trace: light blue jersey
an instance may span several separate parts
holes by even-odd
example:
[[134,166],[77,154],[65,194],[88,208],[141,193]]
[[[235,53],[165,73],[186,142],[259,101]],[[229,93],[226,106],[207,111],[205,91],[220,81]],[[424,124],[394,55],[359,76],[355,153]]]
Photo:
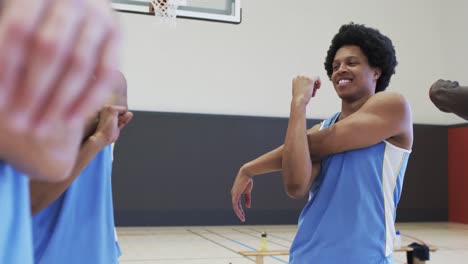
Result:
[[47,264],[108,264],[117,263],[120,252],[115,234],[113,211],[111,182],[112,162],[112,149],[110,145],[102,150],[59,198],[53,203],[33,217],[34,254],[36,263]]
[[[298,230],[290,251],[290,264],[328,263],[353,264],[359,263],[374,264],[385,264],[392,263],[393,242],[395,234],[394,222],[396,215],[396,209],[401,193],[405,171],[410,151],[394,146],[385,140],[372,146],[360,149],[336,154],[323,159],[321,171],[311,188],[309,200],[302,212],[299,219]],[[334,123],[338,117],[339,112],[322,123],[322,128],[326,128]]]
[[33,264],[32,235],[31,230],[30,201],[28,179],[24,174],[17,171],[0,160],[0,263],[10,263]]

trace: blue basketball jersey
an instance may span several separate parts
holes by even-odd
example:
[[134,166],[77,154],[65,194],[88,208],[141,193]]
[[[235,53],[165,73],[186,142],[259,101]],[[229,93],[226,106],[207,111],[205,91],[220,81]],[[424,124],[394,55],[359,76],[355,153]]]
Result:
[[80,264],[84,263],[95,264],[108,264],[117,263],[120,252],[115,234],[113,211],[111,182],[112,162],[112,149],[110,144],[102,150],[59,198],[46,208],[35,215],[33,219],[34,254],[36,263],[49,264]]
[[[309,199],[299,218],[298,230],[290,251],[290,264],[325,263],[354,263],[385,264],[392,263],[393,242],[395,235],[394,223],[396,215],[396,209],[402,190],[404,175],[410,151],[395,146],[386,141],[384,141],[369,147],[331,155],[322,160],[322,165],[320,173],[311,187]],[[339,112],[322,123],[322,129],[330,126],[338,119]]]
[[24,174],[17,171],[0,160],[0,263],[10,263],[33,264],[33,258],[30,205],[28,179]]

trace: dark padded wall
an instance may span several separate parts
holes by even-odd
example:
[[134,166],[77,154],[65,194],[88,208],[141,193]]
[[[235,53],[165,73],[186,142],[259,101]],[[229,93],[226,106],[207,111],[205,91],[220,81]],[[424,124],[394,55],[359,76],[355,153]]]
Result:
[[[246,162],[282,144],[287,126],[287,118],[242,117],[238,116],[144,112],[136,111],[134,120],[123,130],[120,138],[116,145],[113,178],[114,201],[116,224],[120,226],[165,225],[227,225],[239,223],[231,208],[230,189],[240,166]],[[444,127],[415,125],[415,147],[409,163],[398,219],[406,221],[422,221],[447,220],[447,192],[446,131]],[[300,211],[307,199],[295,200],[288,197],[284,191],[280,173],[255,177],[253,197],[253,208],[246,211],[247,215],[246,224],[296,224]],[[319,120],[310,120],[310,127]]]
[[398,207],[397,216],[397,221],[448,221],[448,162],[447,158],[448,144],[447,126],[423,125],[416,125],[414,127],[414,140],[413,149],[406,172],[402,196]]

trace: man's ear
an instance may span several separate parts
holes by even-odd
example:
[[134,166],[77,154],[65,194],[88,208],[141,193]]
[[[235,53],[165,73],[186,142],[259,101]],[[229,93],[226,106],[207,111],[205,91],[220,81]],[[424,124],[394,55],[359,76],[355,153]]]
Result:
[[380,68],[376,67],[373,71],[374,71],[374,80],[375,80],[377,81],[380,77],[382,73],[382,70]]

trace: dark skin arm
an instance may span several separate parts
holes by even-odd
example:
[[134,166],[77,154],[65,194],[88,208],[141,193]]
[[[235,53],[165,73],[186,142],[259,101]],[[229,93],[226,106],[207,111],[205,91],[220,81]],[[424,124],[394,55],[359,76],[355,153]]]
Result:
[[[292,195],[302,196],[306,194],[310,185],[310,181],[316,180],[310,177],[310,173],[304,172],[304,168],[310,167],[311,160],[319,160],[330,155],[347,151],[368,147],[386,140],[396,146],[405,149],[411,149],[413,141],[411,111],[409,105],[405,99],[399,94],[387,92],[381,92],[371,97],[359,110],[329,127],[307,135],[307,141],[302,140],[304,145],[308,145],[308,153],[299,148],[293,149],[283,152],[283,177],[291,182],[286,187],[287,191]],[[305,103],[295,105],[296,112],[305,112]],[[302,136],[299,132],[291,141],[300,141],[299,139],[305,136],[305,131]],[[294,127],[290,125],[287,130],[294,129],[298,130],[297,123]]]
[[[307,140],[312,172],[308,169],[303,171],[304,167],[308,168],[310,166],[303,166],[301,162],[310,162],[304,158],[297,164],[293,163],[299,160],[290,158],[285,159],[285,155],[294,155],[302,157],[305,150],[298,148],[290,148],[289,152],[284,151],[284,145],[242,166],[236,178],[231,191],[233,210],[242,222],[246,219],[241,203],[241,197],[244,196],[247,209],[251,204],[251,194],[253,183],[251,177],[272,171],[283,170],[283,179],[287,191],[290,196],[299,198],[306,194],[320,170],[320,159],[329,155],[355,149],[364,148],[385,140],[401,148],[411,149],[413,140],[411,111],[408,102],[399,94],[387,92],[382,92],[372,97],[356,112],[335,124],[325,129],[319,130],[319,125],[307,130]],[[303,138],[300,133],[294,133],[294,129],[303,131],[303,126],[296,126],[297,121],[303,123],[302,117],[293,117],[288,127],[292,129],[290,135],[293,140],[295,136]],[[304,105],[292,103],[291,107],[294,112],[303,113]]]
[[429,94],[431,100],[437,108],[443,112],[453,113],[466,120],[468,120],[468,86],[460,86],[458,82],[447,81],[443,80],[439,80],[430,87]]
[[[271,172],[280,171],[282,170],[282,154],[284,149],[284,145],[279,147],[241,166],[231,190],[232,203],[232,207],[235,213],[243,223],[245,220],[245,214],[242,207],[241,198],[243,195],[246,208],[250,208],[252,203],[251,192],[253,188],[253,177]],[[320,162],[313,162],[311,177],[315,179],[319,173],[321,167]],[[319,124],[308,130],[311,132],[319,129]],[[310,181],[310,185],[308,187],[310,188],[312,181]]]
[[[308,134],[306,125],[306,106],[315,94],[315,90],[321,86],[318,77],[310,79],[306,77],[300,76],[293,79],[293,98],[291,102],[290,115],[282,156],[283,181],[287,194],[294,198],[302,198],[307,192],[318,175],[318,171],[314,169],[314,165],[312,161],[308,143]],[[309,133],[313,135],[319,130],[315,129],[314,133]],[[321,159],[317,157],[316,161]]]
[[[73,182],[81,173],[96,155],[106,146],[116,141],[122,128],[129,123],[133,116],[125,107],[110,106],[104,108],[100,113],[99,118],[99,122],[95,132],[84,142],[79,152],[78,157],[72,170],[68,177],[63,181],[51,183],[31,180],[30,183],[31,208],[32,214],[35,214],[49,205],[57,199]],[[100,177],[100,175],[96,175],[96,177]]]
[[31,209],[34,214],[46,207],[53,202],[66,190],[85,168],[92,159],[107,145],[112,143],[117,139],[121,129],[132,120],[133,114],[127,111],[127,102],[126,95],[127,85],[123,74],[119,72],[119,77],[115,86],[113,96],[108,102],[111,106],[104,107],[100,112],[90,117],[84,129],[85,136],[78,153],[77,158],[70,172],[66,174],[69,178],[62,177],[63,180],[52,183],[31,179],[30,184]]

